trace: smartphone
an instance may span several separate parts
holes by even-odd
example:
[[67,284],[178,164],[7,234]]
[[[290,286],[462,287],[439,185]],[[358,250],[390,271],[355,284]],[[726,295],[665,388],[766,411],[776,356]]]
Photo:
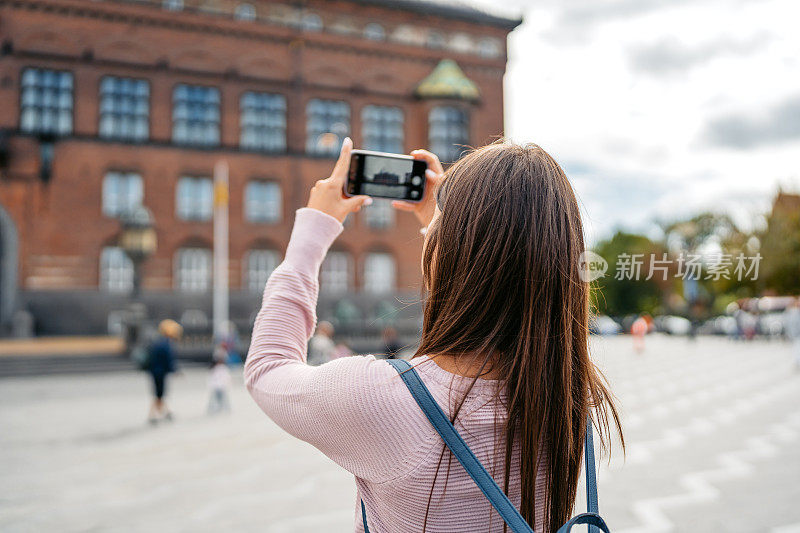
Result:
[[419,202],[424,195],[425,181],[425,172],[427,168],[427,163],[407,155],[395,154],[362,150],[352,150],[348,178],[344,188],[347,196],[363,195],[415,202]]

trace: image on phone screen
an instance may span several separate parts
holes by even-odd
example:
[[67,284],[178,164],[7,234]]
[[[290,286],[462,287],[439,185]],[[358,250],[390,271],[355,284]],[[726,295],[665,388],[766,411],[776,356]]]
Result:
[[410,201],[414,202],[422,199],[424,191],[426,163],[405,155],[353,150],[346,188],[346,193],[351,196],[361,194],[376,197]]

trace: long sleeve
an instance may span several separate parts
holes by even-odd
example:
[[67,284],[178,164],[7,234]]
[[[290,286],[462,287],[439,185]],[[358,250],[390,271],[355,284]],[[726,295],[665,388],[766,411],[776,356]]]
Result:
[[[421,458],[418,453],[401,459],[385,450],[401,450],[411,445],[421,449],[427,441],[432,445],[433,437],[423,423],[400,432],[400,425],[408,422],[398,415],[398,406],[408,402],[409,394],[396,372],[385,362],[370,356],[357,356],[338,359],[317,367],[306,365],[307,344],[315,326],[319,268],[329,247],[342,230],[341,224],[333,218],[316,210],[304,208],[297,211],[295,224],[284,261],[273,273],[266,286],[261,309],[257,317],[244,371],[246,386],[260,408],[281,427],[294,436],[310,443],[358,477],[380,482],[395,478],[409,471]],[[417,418],[421,415],[414,410],[412,417]]]

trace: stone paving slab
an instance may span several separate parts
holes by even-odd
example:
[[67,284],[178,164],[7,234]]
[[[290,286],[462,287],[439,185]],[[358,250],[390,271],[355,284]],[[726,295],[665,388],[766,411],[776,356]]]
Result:
[[[145,422],[150,384],[144,375],[132,372],[3,380],[0,384],[0,532],[80,531],[147,532],[229,531],[287,533],[352,531],[355,505],[353,478],[310,446],[289,437],[263,415],[248,397],[236,372],[230,415],[206,416],[206,371],[188,369],[169,383],[169,400],[176,414],[175,421],[150,428]],[[714,531],[788,533],[800,529],[800,376],[792,371],[790,346],[780,343],[735,343],[708,337],[693,342],[677,338],[649,337],[645,354],[633,354],[628,337],[593,339],[593,355],[605,372],[622,405],[629,453],[623,459],[615,442],[609,465],[604,462],[600,469],[601,510],[615,532],[653,531],[700,532]],[[581,487],[576,510],[583,510],[584,499]]]

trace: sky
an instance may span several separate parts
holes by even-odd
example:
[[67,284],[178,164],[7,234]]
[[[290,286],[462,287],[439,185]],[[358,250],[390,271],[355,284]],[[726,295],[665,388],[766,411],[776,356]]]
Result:
[[[746,231],[762,224],[777,190],[800,191],[800,0],[504,0],[502,14],[522,14],[526,21],[510,35],[505,105],[507,135],[516,142],[536,142],[553,155],[566,170],[582,204],[589,243],[609,236],[617,229],[642,232],[658,238],[658,222],[674,220],[708,210],[728,212]],[[469,0],[473,4],[498,13],[496,0]]]

